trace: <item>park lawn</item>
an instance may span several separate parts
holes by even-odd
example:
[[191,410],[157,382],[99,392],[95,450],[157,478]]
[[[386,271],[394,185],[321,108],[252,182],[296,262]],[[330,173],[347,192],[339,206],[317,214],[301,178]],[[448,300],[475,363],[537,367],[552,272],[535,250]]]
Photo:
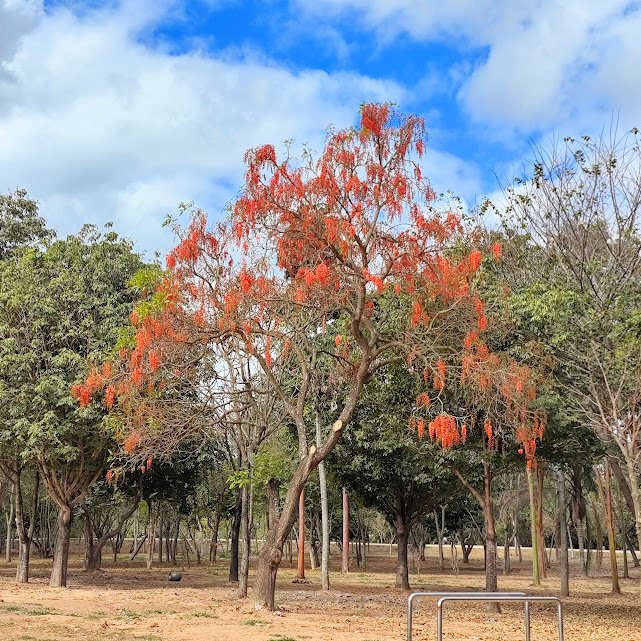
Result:
[[[332,591],[320,593],[320,570],[306,570],[307,583],[294,583],[295,569],[285,560],[279,574],[276,598],[277,612],[254,611],[249,601],[238,600],[234,586],[227,582],[227,565],[224,559],[214,566],[185,565],[182,582],[168,582],[167,575],[171,567],[163,565],[147,573],[141,563],[105,562],[102,572],[83,572],[79,554],[70,563],[69,588],[48,588],[49,561],[34,559],[31,583],[20,586],[13,581],[15,565],[0,564],[0,641],[65,641],[69,639],[89,641],[400,641],[406,638],[407,593],[394,588],[395,557],[389,555],[388,546],[373,546],[366,570],[356,567],[349,573],[331,572]],[[566,641],[641,641],[641,601],[639,597],[640,570],[631,570],[631,579],[622,581],[623,596],[612,596],[606,566],[588,579],[579,579],[573,566],[570,598],[564,599]],[[481,604],[448,604],[444,626],[446,641],[523,640],[523,605],[503,605],[503,614],[486,614]],[[410,580],[414,590],[426,591],[482,589],[484,582],[482,548],[474,548],[470,565],[459,564],[459,574],[454,574],[447,558],[445,570],[438,569],[436,548],[430,546],[419,576],[414,566]],[[524,591],[529,594],[559,596],[559,580],[555,566],[541,588],[531,587],[527,549],[522,564],[513,558],[513,574],[499,577],[499,589]],[[532,641],[557,639],[556,609],[537,605],[532,613]],[[415,615],[414,640],[435,639],[435,599],[418,602]],[[331,559],[337,570],[341,560],[337,552]]]

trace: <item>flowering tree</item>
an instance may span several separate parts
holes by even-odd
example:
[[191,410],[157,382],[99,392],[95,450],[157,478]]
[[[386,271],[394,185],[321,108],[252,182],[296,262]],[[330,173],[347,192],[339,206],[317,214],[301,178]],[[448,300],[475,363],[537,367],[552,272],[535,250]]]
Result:
[[[207,346],[231,341],[260,368],[298,434],[300,460],[288,486],[282,512],[270,515],[270,532],[259,556],[254,596],[256,606],[273,608],[275,583],[285,541],[296,518],[299,497],[311,472],[330,454],[348,424],[366,382],[380,367],[401,361],[421,366],[437,394],[445,385],[446,371],[437,363],[440,347],[454,327],[484,330],[486,319],[470,291],[470,283],[481,262],[481,252],[467,249],[476,237],[464,230],[457,213],[439,211],[431,204],[436,196],[420,170],[426,139],[423,118],[401,115],[386,105],[363,105],[359,127],[329,133],[323,152],[317,157],[307,150],[298,164],[289,155],[280,161],[270,144],[247,152],[246,182],[228,221],[209,230],[204,213],[197,211],[167,260],[168,271],[155,297],[134,320],[139,324],[136,348],[123,355],[126,378],[115,385],[108,381],[91,380],[79,393],[88,395],[104,387],[106,404],[134,404],[137,417],[125,443],[143,449],[146,435],[159,428],[144,395],[167,392],[186,377],[198,378],[199,354],[205,357]],[[346,394],[334,413],[332,427],[319,446],[307,443],[314,426],[307,424],[305,410],[311,401],[320,354],[334,364],[321,375],[341,381]],[[182,366],[168,369],[179,344],[185,355]],[[432,317],[426,310],[434,300],[442,301],[441,310]],[[456,244],[458,260],[448,258],[447,251]],[[323,333],[334,340],[315,341]]]

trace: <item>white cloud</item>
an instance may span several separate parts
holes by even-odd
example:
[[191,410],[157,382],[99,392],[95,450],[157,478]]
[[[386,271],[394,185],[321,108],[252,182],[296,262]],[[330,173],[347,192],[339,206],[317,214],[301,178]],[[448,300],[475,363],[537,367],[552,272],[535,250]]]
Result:
[[320,146],[327,124],[347,125],[354,120],[360,101],[367,99],[403,101],[408,92],[395,83],[348,73],[328,73],[313,70],[296,73],[260,59],[215,57],[200,51],[176,56],[144,45],[144,33],[167,12],[181,9],[173,2],[132,1],[77,12],[57,6],[47,14],[40,3],[0,0],[0,25],[12,24],[12,44],[2,46],[2,68],[7,75],[0,77],[0,192],[22,186],[40,200],[42,215],[63,234],[75,232],[83,222],[115,222],[116,230],[137,240],[141,248],[167,250],[172,239],[159,226],[167,212],[175,213],[178,202],[191,200],[217,214],[228,199],[234,197],[242,180],[244,150],[265,142],[279,143],[290,138]]
[[520,0],[449,0],[445,2],[416,2],[412,0],[298,0],[305,10],[319,17],[323,15],[338,17],[350,11],[358,14],[358,24],[377,31],[381,38],[388,39],[407,34],[417,40],[427,42],[439,41],[458,49],[475,64],[460,81],[459,102],[475,122],[498,128],[514,128],[529,132],[574,125],[579,122],[588,127],[601,127],[604,115],[620,109],[631,118],[641,121],[641,67],[638,63],[641,52],[641,10],[638,2],[627,0],[539,0],[535,2]]

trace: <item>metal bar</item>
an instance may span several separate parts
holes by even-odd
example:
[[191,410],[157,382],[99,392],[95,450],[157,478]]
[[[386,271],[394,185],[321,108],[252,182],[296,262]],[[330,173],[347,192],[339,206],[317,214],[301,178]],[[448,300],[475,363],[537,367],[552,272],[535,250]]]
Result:
[[[467,595],[459,595],[452,594],[440,598],[437,604],[437,641],[442,641],[442,624],[443,606],[448,601],[473,601],[496,602],[524,602],[527,604],[535,602],[556,602],[558,619],[559,641],[564,641],[563,632],[562,609],[562,603],[559,598],[555,597],[518,596],[512,595],[499,596],[498,594],[494,596],[486,594],[473,596]],[[526,628],[526,636],[528,633],[528,628]]]
[[525,641],[531,641],[531,632],[530,613],[530,609],[529,602],[525,602]]
[[416,592],[411,594],[408,598],[407,634],[407,641],[411,641],[412,637],[413,615],[413,602],[415,598],[422,597],[441,597],[453,595],[460,596],[473,596],[498,594],[503,595],[526,596],[525,593],[519,592],[500,592],[496,593],[482,592]]

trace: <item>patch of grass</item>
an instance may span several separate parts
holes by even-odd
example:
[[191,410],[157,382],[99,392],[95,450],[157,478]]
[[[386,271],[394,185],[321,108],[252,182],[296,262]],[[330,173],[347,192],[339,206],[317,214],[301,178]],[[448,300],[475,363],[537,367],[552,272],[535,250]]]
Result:
[[49,607],[42,607],[28,608],[20,606],[15,606],[9,605],[7,606],[0,606],[0,610],[7,612],[12,612],[26,615],[31,616],[52,615],[61,614]]
[[293,637],[285,637],[280,635],[276,635],[275,637],[268,640],[269,641],[296,641],[298,640]]
[[103,611],[98,611],[85,615],[85,617],[84,618],[88,620],[94,620],[104,618],[107,614]]
[[219,618],[215,614],[207,612],[194,612],[196,613],[192,613],[188,616],[194,617],[209,618]]
[[135,619],[141,619],[145,617],[144,613],[142,613],[127,609],[120,609],[116,617],[116,618]]
[[265,621],[250,619],[245,620],[239,621],[239,625],[250,626],[263,625]]

